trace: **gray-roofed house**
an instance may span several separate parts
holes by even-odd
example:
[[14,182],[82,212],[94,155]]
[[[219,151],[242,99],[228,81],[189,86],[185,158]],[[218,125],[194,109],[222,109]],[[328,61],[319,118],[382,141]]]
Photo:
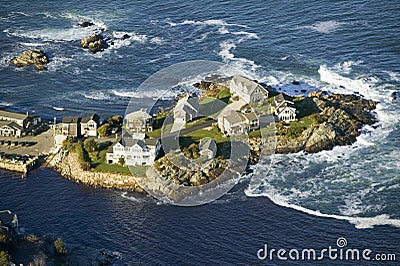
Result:
[[77,117],[73,117],[67,116],[62,118],[62,135],[70,136],[73,137],[77,137],[81,136],[80,126],[80,122],[81,118]]
[[18,124],[14,122],[2,121],[0,121],[0,135],[3,136],[9,137],[13,136],[18,138],[22,136],[23,128]]
[[140,109],[139,111],[133,112],[130,113],[125,116],[125,120],[124,123],[126,127],[126,129],[132,132],[136,132],[140,133],[151,132],[153,131],[153,117],[147,113],[144,109]]
[[230,89],[231,93],[238,96],[243,99],[248,103],[254,103],[262,101],[264,99],[268,98],[268,92],[263,86],[256,82],[241,76],[234,76],[231,80],[230,85]]
[[250,110],[247,110],[242,112],[243,116],[244,117],[246,121],[247,129],[248,132],[253,131],[259,129],[260,125],[259,120],[257,116],[254,112]]
[[184,124],[190,121],[196,117],[199,109],[199,105],[198,98],[196,97],[192,97],[188,94],[183,97],[179,99],[174,109],[174,116],[175,122],[180,124]]
[[0,110],[0,135],[5,136],[11,136],[20,137],[25,134],[30,132],[36,128],[41,122],[41,118],[36,115],[31,115],[28,113],[24,114]]
[[237,135],[245,133],[247,131],[246,120],[242,113],[237,111],[230,111],[218,118],[218,127],[220,128],[221,132],[227,136]]
[[80,129],[81,135],[85,136],[86,137],[90,136],[97,137],[97,131],[100,120],[99,116],[96,114],[92,114],[92,115],[85,117],[82,118],[80,124]]
[[160,147],[160,142],[155,139],[140,139],[129,137],[124,137],[126,138],[121,138],[107,151],[106,156],[107,163],[111,164],[120,163],[120,158],[124,159],[126,165],[130,166],[139,165],[152,165],[157,155],[157,153]]
[[275,96],[271,105],[272,112],[278,117],[278,119],[286,122],[295,121],[296,119],[296,108],[294,104],[293,100],[290,96],[281,93],[276,96]]
[[215,157],[217,150],[217,146],[214,140],[210,138],[207,137],[200,140],[199,146],[199,150],[200,156],[207,159],[211,159]]

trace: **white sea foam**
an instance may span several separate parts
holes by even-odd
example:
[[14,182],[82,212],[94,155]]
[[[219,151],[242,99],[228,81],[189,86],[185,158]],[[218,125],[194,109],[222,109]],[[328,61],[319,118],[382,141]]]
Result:
[[34,43],[30,42],[21,42],[20,45],[31,47],[46,46],[50,45],[47,43],[38,43],[32,42]]
[[112,99],[111,94],[108,93],[104,91],[92,91],[90,92],[82,93],[83,96],[88,99],[102,101],[110,100]]
[[64,108],[60,107],[55,107],[53,106],[52,108],[57,111],[64,111]]
[[48,28],[40,30],[27,31],[6,29],[2,31],[13,36],[34,39],[40,39],[46,41],[73,41],[80,40],[97,31],[98,31],[98,27],[92,26],[91,27],[83,28],[78,27],[68,28],[67,29],[63,28]]
[[165,42],[163,38],[159,37],[154,37],[150,39],[150,43],[158,45],[163,45]]
[[160,91],[143,91],[123,90],[112,90],[111,92],[116,96],[124,98],[134,98],[141,99],[146,98],[155,100],[160,98],[160,95],[162,99],[172,99],[177,96],[176,95],[176,94],[166,90],[160,93]]
[[335,64],[334,68],[337,70],[343,72],[341,73],[349,74],[352,70],[352,66],[356,66],[361,64],[364,62],[361,60],[353,61],[349,60],[341,63]]
[[378,225],[389,225],[397,227],[400,227],[400,219],[391,219],[389,215],[385,214],[378,215],[373,217],[355,217],[340,215],[330,214],[326,214],[321,212],[317,210],[313,210],[294,204],[288,203],[285,197],[281,195],[275,191],[266,191],[261,194],[250,190],[246,190],[245,192],[247,196],[252,197],[267,196],[271,201],[280,206],[286,207],[318,217],[329,218],[340,220],[344,220],[354,224],[356,228],[361,229],[371,228]]
[[121,194],[121,198],[122,197],[131,201],[139,203],[143,201],[137,198],[132,196],[128,196],[128,192],[122,192]]
[[237,32],[232,32],[233,35],[239,35],[244,36],[244,37],[240,39],[240,43],[241,42],[248,39],[260,39],[258,35],[255,33],[248,32],[244,31],[239,31]]
[[364,78],[358,78],[354,79],[343,76],[331,69],[330,69],[325,65],[321,65],[318,71],[321,81],[328,83],[336,87],[333,87],[335,92],[346,94],[351,94],[357,92],[361,94],[367,98],[381,100],[383,99],[381,93],[376,90],[376,89],[372,86],[376,84],[376,80],[374,77]]
[[226,21],[218,19],[210,19],[212,20],[198,21],[190,20],[186,20],[180,23],[173,23],[169,22],[169,23],[171,26],[184,25],[199,25],[218,26],[234,26],[243,28],[247,28],[247,26],[246,25],[236,24],[227,23]]
[[94,26],[91,26],[88,28],[93,27],[100,28],[106,30],[108,29],[108,27],[104,21],[97,18],[99,17],[104,15],[104,14],[96,16],[89,16],[75,13],[67,12],[66,13],[62,13],[60,16],[71,20],[75,25],[75,26],[79,23],[87,21],[91,22],[95,24]]
[[222,34],[226,34],[230,33],[228,29],[224,26],[223,26],[218,29],[218,33]]
[[393,81],[400,82],[400,73],[391,71],[384,70],[386,71],[381,71],[384,73],[388,75],[389,75],[390,79]]
[[304,29],[309,29],[322,33],[330,33],[335,31],[339,29],[342,25],[347,24],[343,22],[339,22],[332,20],[330,21],[325,21],[316,23],[311,26],[304,26],[298,27]]

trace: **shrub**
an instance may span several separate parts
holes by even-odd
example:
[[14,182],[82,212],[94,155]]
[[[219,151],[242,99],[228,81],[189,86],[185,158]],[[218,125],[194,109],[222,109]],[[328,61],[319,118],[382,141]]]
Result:
[[93,152],[98,151],[98,149],[99,147],[97,142],[92,138],[88,139],[87,138],[84,142],[84,148],[89,152]]
[[304,127],[298,126],[290,126],[286,134],[287,137],[291,139],[299,137],[305,129]]
[[63,149],[69,151],[73,151],[71,152],[75,151],[75,144],[76,144],[73,138],[69,136],[68,138],[67,136],[67,139],[63,141],[62,146]]
[[122,157],[120,157],[118,161],[118,163],[122,166],[126,165],[125,164],[125,159]]
[[7,251],[0,251],[0,265],[7,265],[11,264],[12,260],[11,261],[11,257]]
[[75,146],[75,151],[78,155],[78,160],[83,170],[89,170],[91,167],[90,161],[91,163],[91,161],[88,153],[84,147],[83,146],[82,141],[78,141]]
[[39,240],[37,236],[33,234],[29,234],[25,236],[25,239],[29,242],[33,242],[31,243],[36,242]]
[[54,246],[56,254],[59,255],[65,255],[67,254],[67,250],[61,238],[57,238],[54,242]]
[[122,127],[123,122],[123,118],[122,117],[118,115],[113,115],[115,116],[109,117],[104,123],[103,121],[103,125],[98,128],[98,134],[102,137],[108,136],[111,135],[111,132],[113,128],[118,128],[119,131]]

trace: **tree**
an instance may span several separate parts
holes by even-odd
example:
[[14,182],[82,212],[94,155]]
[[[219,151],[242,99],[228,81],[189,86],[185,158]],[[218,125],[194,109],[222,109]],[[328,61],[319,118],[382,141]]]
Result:
[[109,124],[105,123],[107,124],[104,124],[97,129],[99,130],[97,130],[100,137],[105,137],[109,134],[108,133]]
[[0,265],[8,265],[12,263],[12,261],[11,257],[7,251],[0,251]]
[[93,152],[98,150],[98,143],[92,138],[88,139],[87,138],[84,142],[84,148],[89,152]]
[[118,163],[122,166],[126,165],[125,164],[125,159],[122,157],[120,157]]
[[56,254],[61,255],[65,255],[67,254],[67,250],[61,238],[57,238],[54,242],[54,246]]

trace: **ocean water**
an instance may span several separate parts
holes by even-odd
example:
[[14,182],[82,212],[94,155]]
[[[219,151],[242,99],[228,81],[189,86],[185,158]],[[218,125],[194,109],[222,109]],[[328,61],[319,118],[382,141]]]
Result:
[[[0,10],[0,107],[13,111],[34,112],[49,120],[67,115],[85,115],[96,111],[102,118],[114,114],[123,114],[131,98],[140,106],[145,99],[153,99],[160,96],[158,91],[137,91],[140,84],[157,71],[176,63],[192,60],[210,60],[225,63],[240,70],[253,79],[283,88],[294,87],[285,85],[298,79],[305,88],[318,88],[341,93],[358,93],[379,102],[376,114],[380,122],[373,127],[366,127],[354,145],[315,154],[276,155],[271,168],[266,167],[262,175],[244,177],[232,191],[214,203],[192,208],[183,208],[166,205],[151,198],[133,194],[89,188],[67,181],[51,170],[40,168],[23,180],[13,173],[0,172],[0,209],[11,209],[19,214],[23,225],[28,231],[62,236],[69,245],[86,245],[98,249],[107,249],[122,253],[118,264],[180,264],[184,263],[197,264],[258,264],[256,253],[265,243],[280,248],[322,248],[334,244],[337,238],[346,237],[350,247],[370,248],[376,251],[399,253],[400,228],[400,120],[399,103],[391,102],[388,97],[392,91],[400,89],[399,1],[310,1],[306,3],[246,1],[157,2],[141,1],[130,4],[114,1],[108,3],[89,0],[84,2],[56,1],[49,3],[21,1],[3,1]],[[27,48],[40,48],[47,52],[51,60],[47,72],[35,72],[31,68],[17,69],[10,65],[10,59]],[[102,53],[92,55],[79,47],[79,40],[103,27],[107,38],[116,40],[113,47]],[[96,26],[81,29],[76,23],[93,20]],[[250,178],[258,178],[262,184],[257,188],[249,187]],[[132,37],[122,41],[117,39],[126,32]]]

